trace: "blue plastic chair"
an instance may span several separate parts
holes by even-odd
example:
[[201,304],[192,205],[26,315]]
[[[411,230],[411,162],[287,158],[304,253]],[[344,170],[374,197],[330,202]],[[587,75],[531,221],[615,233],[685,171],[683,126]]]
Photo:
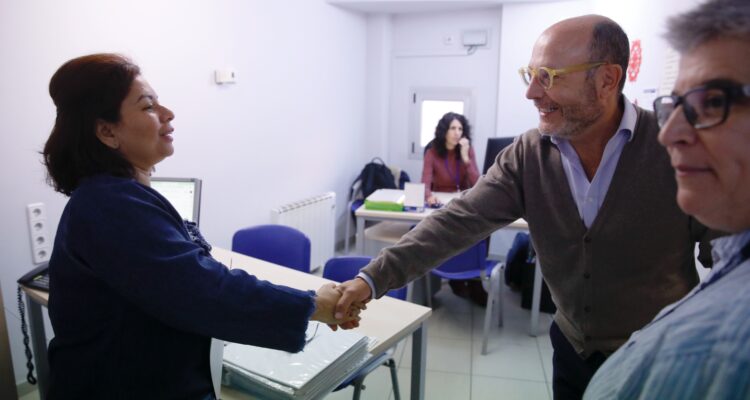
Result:
[[307,273],[310,273],[310,264],[311,244],[309,239],[305,234],[294,228],[281,225],[260,225],[239,230],[233,235],[232,244],[232,251],[236,252]]
[[[486,354],[489,331],[489,327],[496,307],[499,317],[498,326],[502,326],[502,301],[500,279],[503,264],[492,260],[487,260],[487,239],[479,242],[470,248],[446,261],[430,272],[444,279],[471,279],[480,278],[484,288],[488,293],[488,300],[485,313],[485,325],[483,335],[482,355]],[[425,290],[426,304],[432,308],[432,295],[429,276],[423,278],[425,283]],[[496,268],[499,264],[502,267]]]
[[[353,399],[358,400],[360,397],[365,377],[381,364],[389,367],[392,381],[394,396],[394,400],[400,400],[400,395],[395,361],[392,357],[392,353],[390,349],[372,362],[365,368],[361,370],[355,375],[337,387],[334,391],[340,390],[350,385],[354,386],[354,392]],[[356,256],[338,257],[328,260],[324,266],[323,277],[334,281],[341,282],[354,278],[362,268],[371,261],[372,257]],[[386,295],[402,300],[406,299],[407,287],[390,290]]]

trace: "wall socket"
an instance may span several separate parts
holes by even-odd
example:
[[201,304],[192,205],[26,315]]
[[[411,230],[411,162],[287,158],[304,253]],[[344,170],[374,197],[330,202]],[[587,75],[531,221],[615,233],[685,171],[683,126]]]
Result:
[[27,205],[27,219],[29,231],[32,254],[32,260],[34,264],[40,264],[49,260],[51,252],[52,246],[47,226],[47,219],[46,208],[43,203],[33,203]]

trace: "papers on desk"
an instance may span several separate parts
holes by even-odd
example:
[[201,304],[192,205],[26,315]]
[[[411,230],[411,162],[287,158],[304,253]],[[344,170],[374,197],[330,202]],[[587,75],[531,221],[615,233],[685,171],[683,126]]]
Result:
[[224,350],[225,381],[264,399],[316,399],[323,396],[366,363],[370,356],[368,349],[371,340],[366,336],[350,331],[332,331],[326,325],[311,321],[308,327],[308,343],[303,351],[295,354],[259,347],[229,343]]
[[365,199],[364,205],[366,209],[370,210],[393,211],[403,211],[404,207],[404,202],[405,196],[404,191],[395,189],[378,189]]

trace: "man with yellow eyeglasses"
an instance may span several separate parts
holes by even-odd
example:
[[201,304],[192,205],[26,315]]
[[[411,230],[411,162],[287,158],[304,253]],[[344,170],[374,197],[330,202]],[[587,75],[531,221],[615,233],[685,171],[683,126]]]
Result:
[[[619,25],[605,17],[590,15],[562,21],[548,28],[536,41],[529,64],[519,71],[528,86],[526,95],[538,110],[539,127],[525,133],[499,155],[495,163],[476,185],[446,207],[426,219],[394,246],[385,250],[354,279],[343,284],[337,312],[345,312],[351,302],[380,297],[390,289],[402,286],[445,260],[519,218],[526,218],[542,270],[558,309],[550,333],[553,349],[553,389],[555,399],[579,399],[595,371],[630,335],[650,321],[660,309],[687,294],[698,282],[693,253],[697,242],[707,243],[714,234],[680,210],[675,200],[676,186],[668,155],[657,141],[658,127],[654,114],[634,106],[622,93],[629,52],[629,40]],[[709,265],[710,257],[706,252],[700,260]]]

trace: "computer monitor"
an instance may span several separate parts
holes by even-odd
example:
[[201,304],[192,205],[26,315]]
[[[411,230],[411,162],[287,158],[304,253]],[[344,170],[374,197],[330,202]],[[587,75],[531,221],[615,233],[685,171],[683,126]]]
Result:
[[151,177],[151,187],[157,191],[169,201],[178,212],[182,218],[192,222],[199,223],[201,192],[201,180],[196,178],[179,178]]
[[492,165],[494,163],[497,156],[503,149],[513,143],[515,137],[492,137],[488,139],[483,170],[483,174],[486,174],[488,170]]

